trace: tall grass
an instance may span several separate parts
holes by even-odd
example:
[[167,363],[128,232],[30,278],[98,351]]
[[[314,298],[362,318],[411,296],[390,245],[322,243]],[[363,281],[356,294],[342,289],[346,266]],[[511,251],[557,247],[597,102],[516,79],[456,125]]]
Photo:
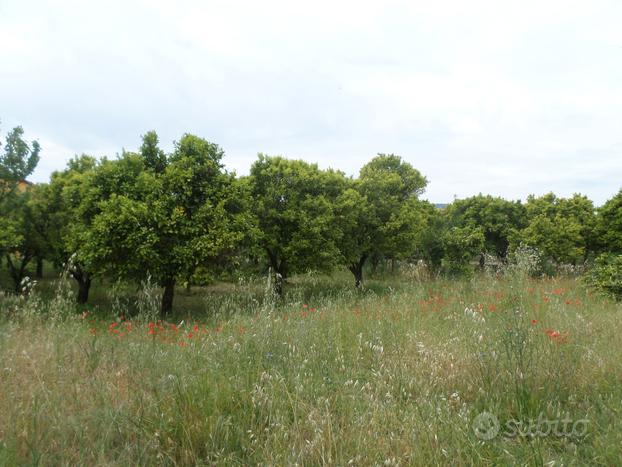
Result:
[[[262,282],[244,282],[182,297],[174,324],[153,322],[147,310],[155,304],[147,291],[142,297],[141,313],[121,320],[122,308],[100,316],[76,314],[60,319],[26,318],[17,318],[37,301],[15,303],[11,318],[0,326],[0,463],[54,465],[197,465],[502,465],[621,465],[622,349],[620,306],[588,292],[574,279],[532,280],[518,273],[502,278],[483,276],[465,282],[415,281],[409,276],[371,283],[361,294],[348,288],[347,278],[310,276],[294,279],[283,302],[272,302]],[[567,419],[588,421],[586,433],[539,436],[527,433],[485,440],[475,434],[472,423],[481,412],[493,413],[500,422]],[[185,313],[184,299],[203,312]]]

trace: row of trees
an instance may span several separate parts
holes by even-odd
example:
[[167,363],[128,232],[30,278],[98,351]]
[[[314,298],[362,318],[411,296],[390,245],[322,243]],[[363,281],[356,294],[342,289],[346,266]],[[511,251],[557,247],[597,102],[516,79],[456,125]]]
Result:
[[53,173],[50,182],[20,189],[20,184],[34,169],[39,159],[39,144],[25,142],[21,127],[10,132],[0,160],[0,251],[4,256],[16,292],[31,266],[45,259],[67,269],[78,285],[78,302],[86,303],[93,278],[99,276],[137,281],[149,276],[163,288],[162,315],[171,312],[176,284],[195,281],[199,272],[249,268],[259,272],[272,271],[276,293],[281,294],[287,277],[310,270],[329,271],[341,265],[352,271],[356,287],[362,286],[364,266],[371,260],[425,260],[431,268],[453,274],[468,272],[473,259],[486,253],[503,261],[521,243],[532,246],[554,262],[578,264],[597,251],[622,251],[622,191],[598,211],[584,195],[565,199],[551,194],[536,198],[530,196],[525,204],[482,195],[454,202],[442,211],[420,197],[428,183],[424,175],[396,155],[380,154],[365,165],[355,179],[335,170],[324,170],[304,161],[259,155],[248,176],[238,177],[224,169],[222,148],[194,135],[184,134],[168,155],[160,147],[155,131],[145,134],[138,152],[125,151],[114,160],[83,155],[73,158],[63,171]]

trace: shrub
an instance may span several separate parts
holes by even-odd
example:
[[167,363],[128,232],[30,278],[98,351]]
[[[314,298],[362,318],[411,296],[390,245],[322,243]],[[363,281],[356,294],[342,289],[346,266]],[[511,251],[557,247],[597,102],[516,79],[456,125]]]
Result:
[[597,258],[592,269],[586,276],[586,280],[589,285],[608,294],[613,296],[618,299],[622,298],[622,255],[604,254]]

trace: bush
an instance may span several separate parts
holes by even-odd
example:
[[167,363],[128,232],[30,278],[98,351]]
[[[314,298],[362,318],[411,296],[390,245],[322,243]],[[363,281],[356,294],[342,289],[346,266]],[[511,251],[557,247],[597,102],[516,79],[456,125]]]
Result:
[[586,279],[589,285],[608,294],[618,299],[622,299],[622,255],[604,254],[597,258],[591,271],[587,274]]

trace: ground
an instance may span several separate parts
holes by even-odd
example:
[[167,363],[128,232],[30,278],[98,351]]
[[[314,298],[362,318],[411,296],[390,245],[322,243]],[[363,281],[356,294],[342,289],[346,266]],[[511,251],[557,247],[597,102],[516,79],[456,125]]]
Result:
[[149,293],[131,307],[121,299],[63,314],[63,291],[44,317],[35,298],[15,306],[0,325],[0,464],[211,465],[507,465],[622,465],[622,306],[591,292],[576,278],[537,280],[516,276],[501,278],[482,276],[466,281],[426,280],[403,276],[370,282],[363,293],[350,289],[349,277],[306,276],[294,280],[283,303],[273,306],[262,282],[220,286],[187,294],[180,290],[177,315],[166,323],[149,316]]

